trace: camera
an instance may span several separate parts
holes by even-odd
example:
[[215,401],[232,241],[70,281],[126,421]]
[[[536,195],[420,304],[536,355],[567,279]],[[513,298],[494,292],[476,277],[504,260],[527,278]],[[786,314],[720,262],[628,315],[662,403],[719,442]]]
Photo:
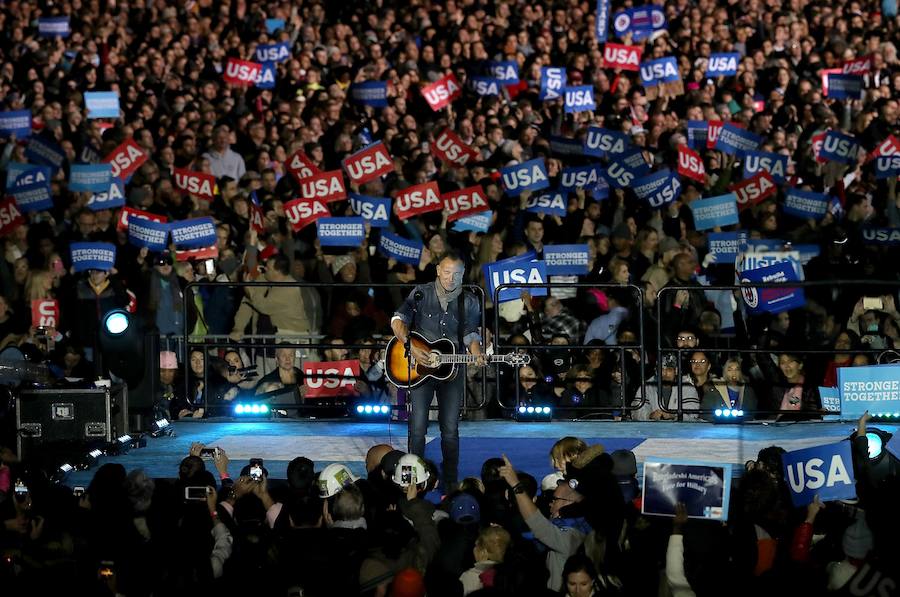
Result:
[[16,500],[20,502],[24,502],[27,498],[29,494],[29,490],[27,486],[21,479],[17,479],[14,488],[14,493]]
[[205,448],[201,449],[200,453],[200,457],[204,459],[214,459],[218,456],[219,452],[219,447],[214,447],[212,448]]
[[883,310],[883,303],[882,298],[878,297],[863,297],[863,308],[868,311],[869,310]]
[[250,469],[249,474],[252,479],[257,482],[261,482],[263,474],[261,466],[252,466]]
[[76,497],[82,497],[85,493],[85,487],[81,486],[74,486],[72,492],[73,490],[73,495]]
[[186,486],[184,493],[184,499],[190,501],[206,501],[208,489],[204,486]]
[[401,467],[401,484],[406,486],[416,483],[416,477],[414,467],[406,465]]

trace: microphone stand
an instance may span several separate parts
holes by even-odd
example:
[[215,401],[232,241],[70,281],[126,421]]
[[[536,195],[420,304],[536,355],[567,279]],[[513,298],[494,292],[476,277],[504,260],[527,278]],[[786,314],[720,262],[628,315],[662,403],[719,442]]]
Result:
[[[407,376],[406,393],[407,423],[408,427],[412,424],[413,410],[411,395],[412,352],[412,338],[411,334],[417,325],[418,305],[419,301],[423,298],[423,294],[420,290],[416,290],[413,295],[412,320],[408,330],[405,348],[407,359]],[[408,433],[408,440],[407,449],[410,454],[412,450],[412,440],[411,433]]]

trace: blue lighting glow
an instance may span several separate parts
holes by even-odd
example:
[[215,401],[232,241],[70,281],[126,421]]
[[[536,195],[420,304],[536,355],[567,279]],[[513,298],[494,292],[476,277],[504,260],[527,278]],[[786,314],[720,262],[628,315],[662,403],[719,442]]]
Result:
[[868,441],[868,454],[870,459],[878,458],[881,454],[883,449],[883,442],[881,437],[877,434],[873,432],[869,432],[865,435]]
[[104,325],[107,332],[112,335],[120,335],[128,329],[130,322],[128,315],[123,311],[116,310],[109,313],[105,318]]

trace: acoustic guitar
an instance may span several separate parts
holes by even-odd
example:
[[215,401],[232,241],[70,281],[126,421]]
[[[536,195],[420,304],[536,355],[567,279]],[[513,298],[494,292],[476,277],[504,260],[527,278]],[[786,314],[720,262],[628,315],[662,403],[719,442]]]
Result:
[[[474,364],[478,357],[474,355],[457,353],[453,342],[445,338],[431,342],[417,332],[410,332],[411,344],[429,353],[433,359],[427,363],[420,362],[406,353],[406,345],[395,337],[390,340],[386,348],[385,367],[386,378],[398,388],[415,387],[431,379],[443,381],[453,378],[457,370],[457,364]],[[516,353],[503,355],[484,355],[485,363],[503,363],[514,366],[522,366],[530,363],[530,356]]]

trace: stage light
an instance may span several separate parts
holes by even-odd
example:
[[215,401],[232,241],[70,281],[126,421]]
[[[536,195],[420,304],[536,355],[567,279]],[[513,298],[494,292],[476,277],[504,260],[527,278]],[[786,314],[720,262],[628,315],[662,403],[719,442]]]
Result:
[[357,405],[356,407],[356,411],[358,414],[362,414],[364,412],[364,408],[363,405]]
[[518,412],[521,414],[525,414],[526,412],[526,408],[525,406],[521,406],[518,408]]
[[116,336],[120,335],[126,331],[130,325],[130,319],[127,313],[121,310],[115,310],[108,312],[104,320],[104,327],[108,334]]
[[552,418],[552,408],[549,406],[529,406],[521,405],[514,410],[514,417],[516,421],[523,422],[549,422]]
[[364,408],[365,413],[367,414],[371,414],[373,410],[372,406],[370,405],[366,405]]
[[131,315],[127,311],[120,309],[115,309],[104,314],[101,323],[98,333],[101,362],[101,370],[108,369],[111,373],[124,380],[131,389],[137,386],[143,378],[148,365],[145,361],[144,346],[144,338],[137,326],[133,324]]
[[239,416],[268,415],[270,411],[269,405],[262,403],[236,403],[233,408],[233,413]]
[[718,417],[721,416],[722,416],[722,409],[717,409],[714,411],[714,415]]
[[743,422],[743,418],[746,413],[741,409],[719,409],[721,408],[713,410],[713,423],[738,423]]
[[866,433],[866,437],[868,441],[868,455],[870,460],[876,460],[881,456],[883,449],[883,442],[881,436],[877,433],[871,431]]
[[356,414],[365,417],[382,417],[391,413],[391,408],[389,405],[379,404],[358,404],[355,408]]
[[528,414],[531,414],[535,412],[535,411],[534,407],[529,406],[526,410]]

